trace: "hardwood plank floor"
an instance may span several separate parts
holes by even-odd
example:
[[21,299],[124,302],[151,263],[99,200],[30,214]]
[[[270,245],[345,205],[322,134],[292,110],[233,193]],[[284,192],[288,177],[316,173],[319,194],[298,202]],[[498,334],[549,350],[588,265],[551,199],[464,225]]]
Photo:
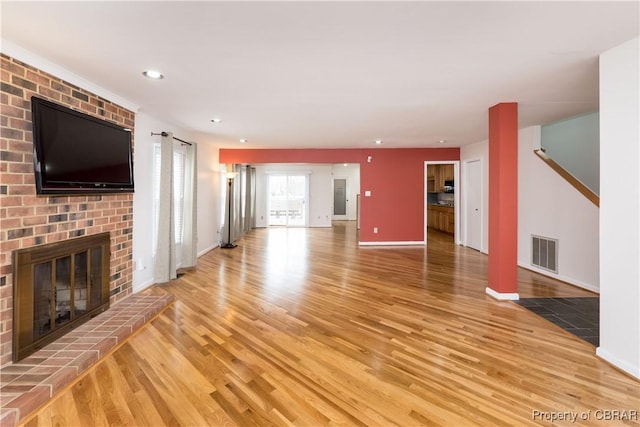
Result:
[[[421,247],[359,248],[354,223],[341,222],[331,229],[257,229],[244,237],[235,250],[215,250],[200,258],[197,269],[170,283],[152,287],[144,292],[175,294],[175,303],[27,422],[29,426],[70,425],[181,425],[185,426],[264,425],[482,426],[495,425],[552,425],[533,412],[591,414],[588,420],[556,421],[554,425],[639,425],[637,415],[629,420],[597,420],[597,410],[640,411],[640,384],[596,357],[594,347],[512,302],[498,302],[485,295],[487,256],[456,245],[447,236],[432,232],[427,249]],[[592,294],[523,270],[520,274],[520,293],[532,296],[576,296]]]

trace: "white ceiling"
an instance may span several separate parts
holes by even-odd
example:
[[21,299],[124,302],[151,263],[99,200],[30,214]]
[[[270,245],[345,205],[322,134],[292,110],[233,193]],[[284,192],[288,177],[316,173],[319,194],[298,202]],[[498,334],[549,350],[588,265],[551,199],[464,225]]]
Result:
[[[44,58],[140,106],[140,111],[194,132],[210,134],[206,139],[227,147],[248,148],[369,147],[375,139],[384,139],[384,147],[458,146],[487,139],[487,108],[499,102],[519,102],[520,126],[545,123],[598,109],[598,54],[639,34],[639,2],[234,2],[24,2],[1,1],[2,38]],[[166,77],[160,81],[146,80],[140,73],[149,68],[160,70]],[[223,123],[210,123],[218,115]],[[247,138],[249,143],[239,144],[239,138]]]

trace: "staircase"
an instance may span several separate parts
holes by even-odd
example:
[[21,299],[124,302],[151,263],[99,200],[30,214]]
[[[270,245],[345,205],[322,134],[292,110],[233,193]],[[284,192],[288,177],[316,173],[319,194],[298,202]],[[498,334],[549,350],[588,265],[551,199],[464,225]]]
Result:
[[544,148],[533,150],[534,153],[577,190],[598,207],[599,207],[599,196],[577,179],[575,177],[546,154]]

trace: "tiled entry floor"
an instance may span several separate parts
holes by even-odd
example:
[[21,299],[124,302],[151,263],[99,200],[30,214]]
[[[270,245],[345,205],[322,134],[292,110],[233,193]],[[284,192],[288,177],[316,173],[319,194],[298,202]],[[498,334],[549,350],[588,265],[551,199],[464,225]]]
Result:
[[597,347],[599,344],[599,297],[576,297],[574,298],[525,298],[514,302],[524,307],[559,326],[569,332]]
[[26,358],[17,363],[3,367],[0,371],[0,427],[14,426],[23,420],[32,412],[52,398],[57,392],[73,381],[161,311],[175,299],[172,295],[157,296],[147,295],[132,295]]

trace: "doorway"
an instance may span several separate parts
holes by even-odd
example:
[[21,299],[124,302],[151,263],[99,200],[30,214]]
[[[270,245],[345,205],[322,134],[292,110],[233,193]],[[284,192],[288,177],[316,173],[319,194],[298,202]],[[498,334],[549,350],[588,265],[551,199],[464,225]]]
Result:
[[445,236],[449,235],[455,244],[460,244],[460,198],[459,194],[460,172],[460,161],[424,161],[424,242],[427,246],[429,231]]
[[306,175],[270,175],[268,178],[268,194],[267,207],[268,211],[267,222],[267,226],[304,227],[307,225],[307,206],[308,182]]
[[333,183],[333,207],[332,220],[348,220],[347,207],[347,201],[348,203],[347,194],[347,178],[334,178]]

